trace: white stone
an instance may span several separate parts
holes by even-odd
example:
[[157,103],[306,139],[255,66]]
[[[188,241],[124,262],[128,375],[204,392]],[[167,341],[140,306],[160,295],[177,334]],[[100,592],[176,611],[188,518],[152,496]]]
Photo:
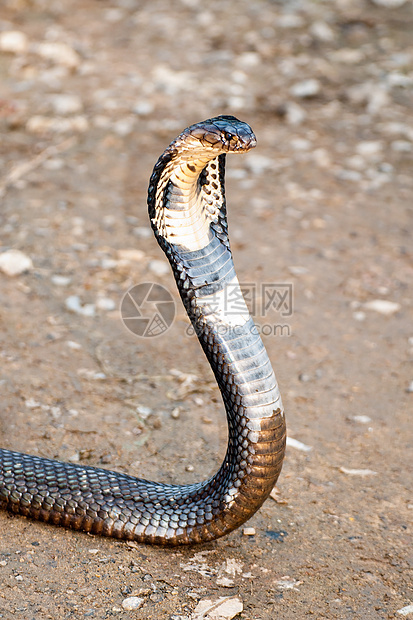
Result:
[[167,274],[170,270],[168,263],[165,261],[156,259],[151,261],[150,262],[148,266],[150,271],[156,275],[158,276],[162,276]]
[[71,94],[54,94],[49,97],[53,110],[56,114],[65,115],[71,114],[79,112],[83,109],[82,99],[77,95]]
[[312,450],[312,446],[307,445],[297,440],[290,437],[287,437],[286,445],[289,447],[305,452],[309,452]]
[[68,297],[65,301],[65,305],[67,309],[77,314],[84,316],[93,317],[95,314],[95,304],[88,304],[82,305],[80,299],[77,295],[73,295]]
[[73,69],[77,68],[80,64],[80,58],[75,50],[65,43],[61,42],[42,42],[36,46],[35,50],[40,56],[57,64],[62,65],[68,68]]
[[122,608],[129,611],[136,610],[141,608],[145,601],[143,598],[135,597],[129,597],[125,599],[124,599],[122,603]]
[[315,79],[309,79],[298,82],[291,87],[290,91],[293,96],[301,98],[308,98],[313,97],[319,93],[321,89],[321,85],[319,81]]
[[406,616],[410,614],[413,614],[413,604],[410,604],[396,611],[397,614],[402,616]]
[[88,130],[89,124],[86,117],[79,115],[68,118],[52,118],[40,115],[36,115],[28,119],[26,126],[27,131],[31,133],[41,133],[46,132],[63,133],[75,131],[76,132],[84,132]]
[[391,143],[391,147],[393,151],[398,152],[404,152],[408,153],[413,151],[413,143],[409,141],[405,140],[396,140]]
[[344,467],[340,467],[339,470],[343,473],[349,475],[356,476],[360,476],[364,477],[368,476],[377,475],[377,472],[374,471],[369,469],[352,469]]
[[[118,255],[119,259],[134,262],[141,262],[145,257],[145,253],[142,251],[138,249],[124,249],[118,251]],[[144,230],[146,230],[151,231],[148,228]]]
[[286,107],[286,120],[289,125],[296,126],[301,124],[305,119],[307,115],[304,109],[299,105],[294,102],[287,102]]
[[146,116],[152,113],[154,109],[154,106],[152,102],[146,100],[137,101],[133,108],[133,112],[138,115],[141,116]]
[[369,416],[365,415],[355,415],[354,417],[353,415],[353,420],[359,423],[364,424],[371,422],[371,418]]
[[402,6],[408,1],[406,0],[372,0],[372,2],[378,6],[384,7],[387,8],[397,8]]
[[194,611],[191,617],[191,620],[230,620],[243,611],[243,602],[239,596],[232,597],[220,597],[216,599],[204,599],[199,602]]
[[257,533],[256,532],[255,528],[251,527],[246,527],[244,528],[243,529],[243,535],[246,536],[253,536]]
[[4,273],[9,276],[15,276],[23,273],[33,268],[33,264],[31,258],[22,252],[16,249],[12,249],[0,254],[0,270]]
[[61,286],[63,287],[67,286],[71,283],[72,279],[71,278],[67,276],[57,275],[53,275],[51,278],[51,282],[57,286]]
[[28,40],[26,36],[23,32],[17,31],[4,31],[0,33],[0,50],[4,52],[13,53],[18,54],[27,52],[28,47]]
[[115,302],[110,298],[104,297],[100,297],[96,302],[96,306],[99,310],[110,311],[114,310],[116,306]]
[[316,21],[311,25],[310,29],[310,33],[317,39],[324,42],[329,42],[333,41],[335,37],[334,32],[330,26],[326,22],[320,21]]
[[377,300],[372,300],[363,304],[363,307],[366,309],[375,311],[381,314],[389,316],[399,311],[401,307],[399,303],[388,300],[380,299],[375,299]]

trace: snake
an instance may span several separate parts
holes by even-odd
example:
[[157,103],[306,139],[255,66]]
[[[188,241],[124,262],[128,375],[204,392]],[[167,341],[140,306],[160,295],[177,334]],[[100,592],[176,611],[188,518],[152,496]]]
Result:
[[226,412],[228,428],[228,445],[223,461],[216,474],[201,482],[181,485],[155,482],[108,470],[0,449],[0,508],[35,520],[103,536],[164,546],[172,546],[208,542],[227,534],[244,524],[262,505],[272,491],[282,468],[286,441],[285,417],[277,381],[258,329],[249,313],[234,267],[228,233],[225,188],[226,154],[243,154],[256,146],[256,137],[248,124],[228,115],[221,115],[189,126],[173,140],[156,162],[150,179],[147,199],[150,221],[155,237],[170,263],[181,299],[217,382]]

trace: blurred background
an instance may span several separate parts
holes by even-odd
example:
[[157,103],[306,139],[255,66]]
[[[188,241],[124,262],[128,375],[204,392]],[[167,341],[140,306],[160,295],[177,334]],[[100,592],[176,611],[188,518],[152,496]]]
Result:
[[[251,124],[259,143],[253,152],[227,160],[227,193],[231,241],[239,280],[258,295],[255,313],[278,378],[287,414],[290,443],[277,490],[249,524],[256,534],[239,532],[201,549],[172,552],[87,537],[0,514],[1,617],[130,617],[122,602],[133,594],[142,601],[135,617],[189,620],[200,602],[226,596],[242,600],[241,618],[386,618],[407,615],[413,602],[411,571],[411,419],[413,388],[412,274],[413,156],[413,9],[411,0],[270,1],[266,0],[151,0],[2,0],[0,14],[0,195],[1,445],[8,448],[103,467],[170,482],[194,482],[214,472],[226,450],[226,429],[219,392],[195,338],[185,334],[188,326],[168,265],[149,228],[146,207],[147,184],[154,164],[169,142],[189,124],[220,114],[232,114]],[[176,301],[176,319],[167,333],[156,339],[138,340],[123,327],[118,308],[127,289],[142,282],[157,282],[168,288]],[[288,286],[293,291],[291,316],[283,316],[279,307],[263,313],[262,284]]]

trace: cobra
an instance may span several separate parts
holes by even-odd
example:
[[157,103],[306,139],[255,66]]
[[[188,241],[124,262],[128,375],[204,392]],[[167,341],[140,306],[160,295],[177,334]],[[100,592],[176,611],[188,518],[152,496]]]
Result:
[[226,153],[246,153],[257,144],[250,126],[232,116],[220,116],[189,126],[167,148],[155,164],[148,191],[149,216],[155,236],[170,262],[181,298],[214,374],[223,398],[228,424],[228,446],[222,465],[214,476],[200,483],[185,485],[170,485],[137,478],[120,473],[0,449],[0,508],[52,524],[101,535],[162,545],[178,545],[210,541],[229,533],[249,519],[261,506],[270,493],[280,473],[285,449],[286,426],[280,394],[268,356],[244,301],[234,268],[228,235],[224,179]]

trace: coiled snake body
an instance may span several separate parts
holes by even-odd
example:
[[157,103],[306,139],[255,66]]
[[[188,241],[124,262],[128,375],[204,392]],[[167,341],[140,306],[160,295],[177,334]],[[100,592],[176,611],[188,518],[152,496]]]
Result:
[[172,142],[155,165],[148,192],[149,215],[156,238],[169,259],[183,303],[217,380],[226,409],[229,433],[226,456],[218,472],[205,482],[187,485],[172,485],[153,482],[106,470],[65,463],[2,449],[0,453],[0,508],[39,520],[96,534],[162,545],[187,544],[213,540],[236,529],[256,512],[268,496],[280,473],[285,449],[285,423],[281,400],[273,370],[259,335],[245,305],[234,269],[227,231],[224,179],[226,153],[243,153],[256,145],[255,136],[248,125],[231,116],[220,116],[188,127]]

